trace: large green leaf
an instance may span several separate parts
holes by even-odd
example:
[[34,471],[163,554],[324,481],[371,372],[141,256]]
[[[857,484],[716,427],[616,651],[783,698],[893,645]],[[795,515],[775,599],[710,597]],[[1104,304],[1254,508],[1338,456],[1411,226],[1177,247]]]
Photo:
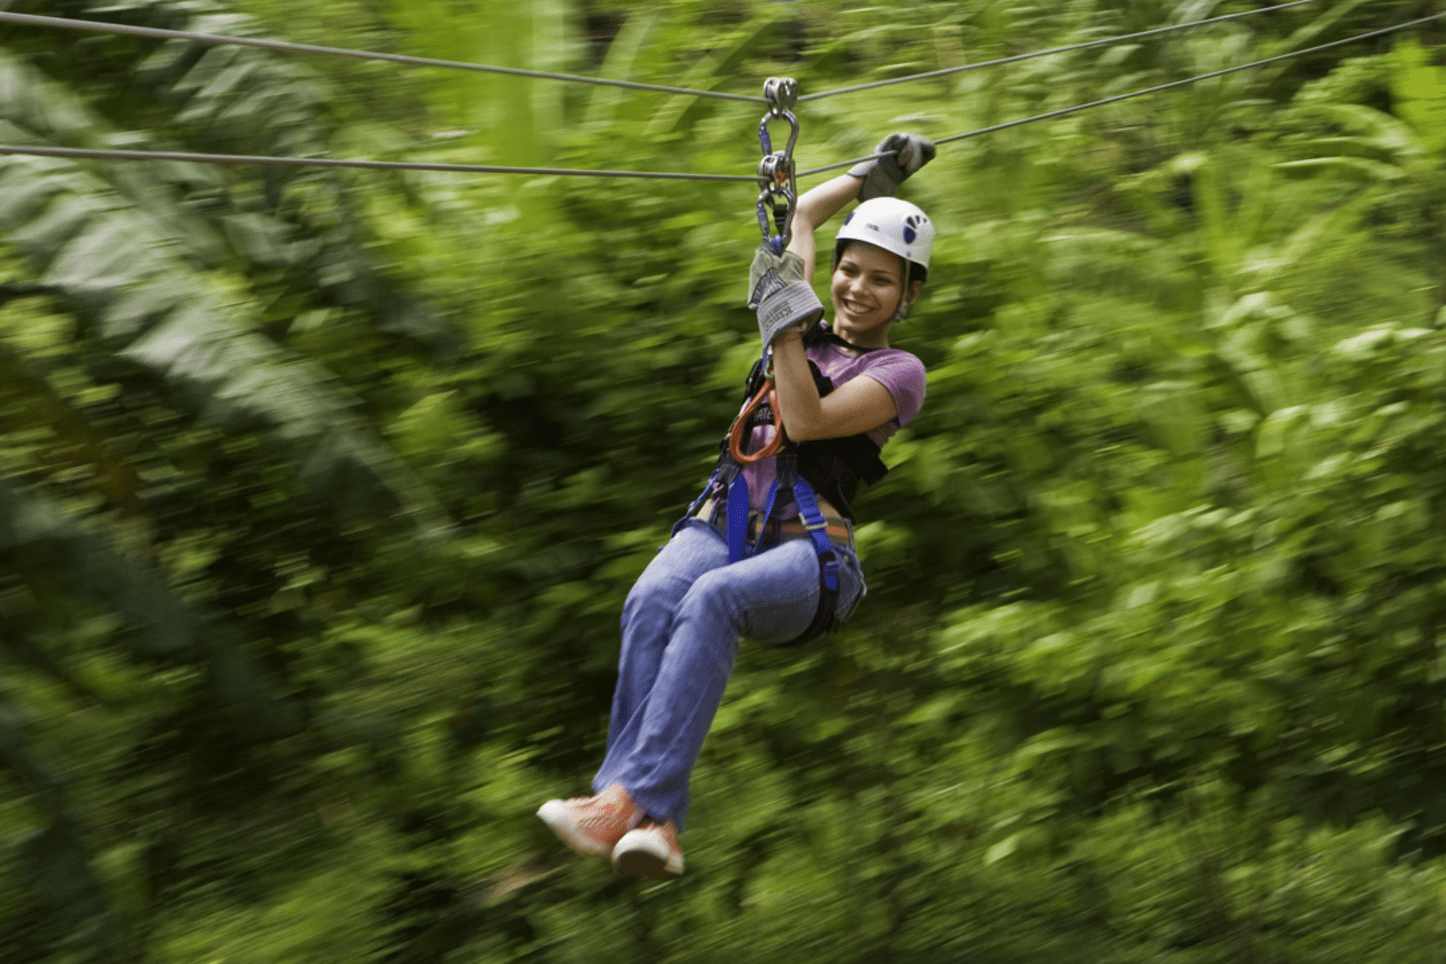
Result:
[[1414,129],[1427,150],[1439,155],[1446,150],[1446,67],[1429,62],[1429,53],[1414,39],[1404,39],[1397,42],[1393,55],[1394,67],[1391,78],[1394,108]]
[[198,659],[204,650],[199,620],[175,594],[160,574],[117,556],[108,549],[101,538],[85,530],[51,502],[0,479],[0,552],[31,570],[51,569],[69,593],[105,606],[124,618],[132,631],[125,638],[137,656],[154,659]]
[[[0,214],[0,233],[29,254],[49,289],[71,301],[115,354],[173,384],[194,411],[220,427],[263,426],[308,455],[307,477],[322,483],[386,493],[430,529],[446,525],[431,494],[403,469],[381,439],[369,435],[351,413],[356,402],[322,369],[281,349],[258,331],[254,316],[217,277],[199,269],[189,245],[200,241],[200,256],[211,254],[212,233],[175,229],[196,219],[195,213],[155,190],[138,202],[80,165],[58,166],[39,158],[12,156],[0,161],[0,186],[10,203]],[[288,241],[288,225],[258,214],[235,214],[228,224],[240,247],[259,263],[288,263],[296,258],[297,242]],[[10,104],[11,122],[35,118],[21,115],[25,104]],[[27,75],[31,87],[46,87],[46,79],[32,70]],[[11,63],[12,74],[24,70]]]
[[58,607],[62,614],[79,600],[119,616],[123,629],[113,637],[137,660],[205,666],[214,697],[248,740],[265,740],[295,732],[300,727],[299,707],[279,699],[272,681],[240,653],[235,631],[224,618],[198,611],[175,590],[161,572],[137,560],[120,556],[102,536],[77,522],[54,501],[0,479],[0,556],[27,579],[60,587],[62,595],[41,600],[43,605]]

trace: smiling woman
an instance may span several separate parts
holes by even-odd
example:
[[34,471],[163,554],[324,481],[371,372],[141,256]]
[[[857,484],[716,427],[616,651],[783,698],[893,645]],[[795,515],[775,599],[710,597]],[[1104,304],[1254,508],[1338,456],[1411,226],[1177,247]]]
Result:
[[[822,329],[839,340],[833,344],[849,355],[887,348],[891,325],[904,318],[925,281],[935,230],[924,212],[909,202],[886,196],[867,199],[848,215],[836,238],[830,291],[835,321]],[[774,373],[780,387],[779,405],[787,435],[796,442],[875,431],[899,416],[893,392],[875,376],[888,364],[906,364],[902,355],[918,364],[908,353],[884,354],[869,361],[874,374],[841,381],[834,374],[824,372],[838,388],[814,404],[806,385],[813,380],[807,365],[823,366],[825,357],[811,358],[793,346],[804,341],[785,331],[775,343]],[[810,192],[801,200],[795,220],[795,239],[789,250],[801,259],[806,275],[811,275],[815,256],[813,231],[846,204],[857,188],[852,175],[844,175]],[[805,332],[814,343],[822,336],[814,332]],[[880,446],[888,435],[875,439]]]
[[879,247],[861,242],[845,250],[831,278],[831,294],[835,310],[835,328],[854,344],[887,347],[887,324],[916,297],[922,281],[913,281],[910,292],[904,293],[904,269],[900,258]]
[[[670,879],[684,872],[677,836],[688,812],[690,775],[728,683],[740,637],[747,635],[769,646],[801,643],[845,621],[866,590],[853,541],[853,501],[860,480],[873,484],[887,473],[879,452],[894,432],[918,413],[925,393],[925,370],[915,355],[888,347],[890,326],[903,317],[925,281],[934,228],[922,210],[889,195],[933,156],[933,145],[919,136],[896,134],[879,146],[885,157],[859,166],[799,198],[790,248],[779,258],[765,242],[754,258],[751,293],[771,371],[757,365],[745,397],[770,398],[755,422],[749,402],[709,486],[673,529],[673,536],[635,584],[623,608],[621,657],[604,761],[592,783],[596,796],[546,802],[538,815],[567,844],[581,855],[608,857],[620,872]],[[815,258],[814,231],[856,197],[863,199],[836,235],[830,291],[835,321],[821,323],[822,305],[809,285]]]

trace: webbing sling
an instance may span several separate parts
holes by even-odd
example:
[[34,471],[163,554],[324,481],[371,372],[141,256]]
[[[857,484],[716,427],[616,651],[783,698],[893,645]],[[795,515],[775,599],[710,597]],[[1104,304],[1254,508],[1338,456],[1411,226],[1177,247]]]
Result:
[[760,533],[760,541],[771,522],[778,490],[781,484],[792,489],[794,500],[813,545],[820,564],[820,599],[811,623],[801,635],[783,645],[801,644],[835,628],[840,566],[837,553],[827,534],[826,523],[811,485],[797,474],[797,455],[792,451],[786,451],[777,456],[777,475],[770,489],[768,506]]

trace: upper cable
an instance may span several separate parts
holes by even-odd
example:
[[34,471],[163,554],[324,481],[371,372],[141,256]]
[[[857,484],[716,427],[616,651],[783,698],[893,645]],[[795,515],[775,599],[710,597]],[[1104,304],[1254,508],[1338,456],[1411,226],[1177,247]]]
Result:
[[560,73],[497,66],[388,53],[322,46],[259,38],[230,36],[105,22],[0,11],[0,21],[26,25],[187,41],[220,45],[236,45],[288,52],[332,56],[525,77],[756,103],[767,103],[762,97]]
[[1229,21],[1257,14],[1286,9],[1317,1],[1313,0],[1292,0],[1292,2],[1137,32],[1041,50],[980,62],[818,92],[798,97],[799,103],[841,94],[1014,63],[1051,55],[1105,46],[1205,25]]
[[[1057,118],[1085,110],[1155,93],[1189,84],[1336,47],[1430,22],[1446,16],[1444,12],[1346,38],[1190,77],[1093,101],[1022,118],[934,140],[936,145],[967,139],[1039,121]],[[885,154],[872,154],[867,156],[801,171],[797,176],[804,177],[852,166],[862,162],[886,156]]]
[[[0,154],[129,160],[161,160],[224,164],[254,164],[485,173],[749,182],[758,178],[741,175],[504,166],[349,159],[287,157],[25,145],[0,145]],[[0,11],[0,21],[220,44],[234,44],[293,52],[314,53],[541,78],[771,104],[768,98],[424,58],[275,41],[15,13]],[[935,144],[944,144],[1070,114],[1313,53],[1446,18],[1443,12],[1338,40],[1130,92],[993,125],[935,140]],[[1315,0],[1295,0],[1289,3],[1125,35],[1043,50],[996,60],[797,97],[799,102],[863,89],[1008,63],[1073,50],[1085,49],[1309,3]],[[797,172],[793,177],[803,177],[843,168],[888,155],[875,154]]]

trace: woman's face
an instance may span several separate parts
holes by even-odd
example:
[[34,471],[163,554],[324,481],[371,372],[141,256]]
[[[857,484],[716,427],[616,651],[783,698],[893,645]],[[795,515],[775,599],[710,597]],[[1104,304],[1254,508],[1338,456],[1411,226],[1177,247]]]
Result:
[[847,246],[831,277],[831,295],[837,327],[858,332],[868,331],[888,323],[897,312],[902,294],[902,258],[870,243],[854,241]]

